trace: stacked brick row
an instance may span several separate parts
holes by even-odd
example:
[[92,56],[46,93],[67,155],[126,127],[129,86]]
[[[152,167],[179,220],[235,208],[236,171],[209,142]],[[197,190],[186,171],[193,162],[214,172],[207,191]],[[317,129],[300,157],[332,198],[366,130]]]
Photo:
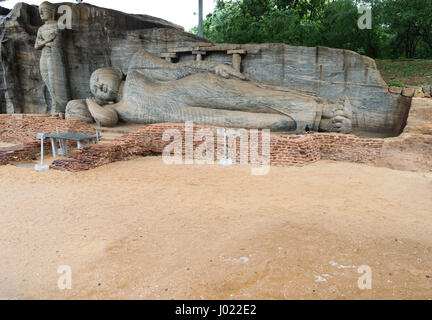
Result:
[[320,148],[321,159],[324,159],[338,161],[344,161],[364,163],[369,163],[374,161],[380,155],[384,141],[383,139],[360,138],[353,135],[347,135],[332,133],[316,133],[311,135],[317,140]]
[[133,136],[139,139],[135,139],[129,135],[122,139],[119,138],[113,142],[109,142],[86,146],[80,150],[78,150],[73,159],[60,159],[53,162],[50,167],[54,169],[66,171],[80,171],[98,167],[110,163],[131,159],[137,156],[146,156],[151,154],[151,149],[150,147],[151,139],[144,136]]
[[[152,154],[161,154],[166,146],[173,140],[163,141],[163,134],[168,130],[177,130],[182,137],[183,145],[182,153],[185,154],[184,144],[185,138],[183,124],[174,124],[169,123],[165,124],[159,124],[149,125],[109,142],[86,146],[80,150],[77,151],[73,159],[65,159],[55,160],[50,167],[53,169],[68,171],[80,171],[98,167],[109,163],[131,159],[137,156],[144,156]],[[210,127],[198,126],[194,126],[194,131],[205,128],[210,129]]]
[[[257,138],[252,139],[251,131],[247,131],[246,136],[235,138],[235,153],[228,154],[229,158],[233,159],[235,163],[257,163],[262,160],[262,150],[268,148],[270,152],[270,164],[274,166],[303,166],[324,159],[340,161],[364,162],[372,162],[380,154],[384,139],[370,139],[360,138],[353,135],[348,135],[332,133],[313,133],[305,135],[271,135],[269,142],[263,141],[262,132],[260,131]],[[210,148],[214,150],[213,159],[218,161],[223,155],[223,136],[218,135],[215,127],[194,125],[192,132],[185,132],[185,126],[181,124],[166,123],[164,124],[154,124],[145,126],[136,131],[108,143],[87,146],[77,152],[73,159],[63,159],[54,161],[51,167],[58,170],[77,171],[98,167],[105,164],[151,154],[161,154],[167,145],[172,143],[174,139],[169,133],[177,132],[182,145],[181,153],[184,161],[186,156],[196,153],[194,159],[197,159],[197,149],[207,138],[194,139],[200,130],[206,130],[212,137],[208,142]],[[194,142],[192,150],[185,150],[186,140]],[[242,152],[242,138],[244,147],[246,141],[248,152]],[[164,132],[168,139],[163,139]],[[253,149],[257,152],[249,152]]]
[[301,136],[277,135],[271,137],[271,166],[303,166],[320,160],[320,149],[319,145],[312,135],[309,134]]
[[4,148],[0,148],[0,165],[3,165],[24,160],[29,160],[36,159],[40,152],[40,143],[34,142],[32,143],[28,143],[26,144],[9,147]]
[[59,127],[60,132],[89,133],[94,134],[95,130],[90,126],[82,121],[73,119],[63,120],[57,117],[45,115],[27,114],[0,114],[0,141],[21,144],[35,141],[37,133],[56,133],[56,127]]

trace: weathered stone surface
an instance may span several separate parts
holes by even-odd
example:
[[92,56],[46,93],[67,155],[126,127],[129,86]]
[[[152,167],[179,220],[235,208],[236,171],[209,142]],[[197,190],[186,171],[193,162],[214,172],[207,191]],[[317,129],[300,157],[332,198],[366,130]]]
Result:
[[64,30],[61,30],[56,19],[56,14],[57,10],[56,6],[48,2],[43,2],[39,8],[39,13],[45,24],[39,28],[36,39],[35,49],[41,50],[40,71],[42,78],[51,97],[51,114],[57,114],[65,110],[66,105],[70,99],[69,77],[66,72],[67,67],[63,45]]
[[408,97],[413,97],[414,95],[414,93],[415,89],[411,87],[405,87],[407,88],[403,88],[402,93],[403,96]]
[[[65,30],[63,42],[63,47],[67,63],[66,72],[68,76],[70,89],[70,99],[83,99],[90,96],[90,91],[88,83],[92,72],[101,67],[117,66],[126,72],[131,58],[138,50],[144,48],[157,55],[168,47],[191,46],[198,42],[205,42],[202,38],[184,32],[182,28],[167,21],[146,15],[134,15],[97,7],[88,4],[64,3],[56,3],[56,7],[65,4],[71,6],[73,13],[72,30]],[[41,76],[40,65],[41,52],[34,48],[37,32],[43,23],[39,16],[38,7],[19,2],[10,13],[9,17],[0,19],[1,47],[0,82],[0,93],[1,113],[50,113],[52,108],[50,94]]]
[[426,96],[421,87],[417,87],[414,92],[414,97],[419,98],[424,98]]
[[[388,93],[388,86],[382,78],[374,60],[351,51],[321,47],[298,47],[281,44],[250,44],[248,45],[241,45],[236,49],[245,49],[248,53],[242,57],[242,72],[250,78],[258,81],[277,86],[282,86],[313,94],[324,98],[336,100],[344,96],[348,97],[353,107],[353,129],[364,131],[386,132],[399,135],[403,128],[403,122],[409,110],[398,104],[398,96]],[[208,53],[206,60],[231,63],[231,57],[222,52],[209,54],[209,48],[205,48]]]
[[403,133],[432,134],[432,98],[412,98],[411,108],[408,117],[406,126]]
[[65,116],[66,119],[79,119],[87,123],[93,123],[94,121],[92,116],[88,109],[85,99],[79,99],[77,100],[73,100],[69,101],[66,107]]
[[348,98],[344,97],[336,103],[324,104],[316,97],[294,90],[262,84],[250,80],[233,68],[226,65],[207,61],[180,62],[175,64],[164,61],[145,51],[140,51],[133,58],[128,72],[123,91],[123,99],[113,106],[106,103],[116,100],[123,74],[115,68],[104,68],[96,70],[91,77],[92,94],[102,103],[88,98],[87,106],[95,121],[105,126],[114,126],[119,118],[124,121],[141,123],[182,122],[190,121],[203,125],[215,125],[234,128],[270,129],[274,131],[303,131],[307,125],[318,131],[348,133],[352,132],[352,107]]
[[395,94],[401,94],[403,89],[402,87],[398,87],[390,86],[389,88],[389,92]]
[[403,89],[402,94],[403,96],[408,97],[415,97],[422,98],[425,96],[421,87],[417,87],[411,86]]
[[[250,45],[220,44],[213,46],[209,41],[184,32],[169,22],[146,16],[126,14],[85,4],[69,4],[73,10],[72,30],[66,30],[64,41],[64,49],[66,57],[71,99],[84,99],[91,96],[88,81],[93,71],[99,68],[112,66],[119,67],[126,75],[132,56],[138,51],[145,50],[158,57],[163,52],[181,52],[173,62],[195,61],[196,57],[192,52],[181,51],[180,47],[198,49],[207,53],[206,57],[200,57],[206,61],[233,64],[232,55],[227,54],[227,50],[243,50],[247,53],[242,56],[240,69],[248,78],[263,84],[288,88],[308,94],[329,99],[334,103],[343,97],[347,97],[352,105],[352,125],[354,130],[384,132],[399,134],[402,130],[404,121],[408,111],[395,94],[390,93],[373,60],[350,51],[318,47],[309,48],[288,46],[283,44],[257,44]],[[5,101],[3,110],[10,113],[19,112],[47,113],[51,111],[49,91],[41,80],[39,68],[40,54],[33,47],[38,29],[42,24],[37,12],[37,7],[24,4],[17,4],[11,16],[3,21],[1,28],[5,42],[1,43],[2,57],[2,69],[0,101]]]

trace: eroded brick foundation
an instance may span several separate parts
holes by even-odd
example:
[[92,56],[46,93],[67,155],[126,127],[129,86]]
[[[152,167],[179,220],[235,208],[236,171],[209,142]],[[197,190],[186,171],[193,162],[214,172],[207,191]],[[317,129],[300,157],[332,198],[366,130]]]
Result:
[[[58,127],[60,132],[70,132],[88,134],[94,134],[94,129],[87,124],[79,120],[63,120],[59,118],[46,115],[26,114],[0,114],[0,141],[16,144],[16,146],[0,148],[0,165],[16,162],[35,159],[40,153],[40,140],[35,139],[38,133],[56,133],[56,127]],[[52,148],[47,140],[44,145],[44,148],[48,153]]]
[[[366,139],[350,135],[331,133],[312,133],[304,135],[271,135],[269,144],[270,152],[270,165],[275,166],[303,166],[321,159],[325,159],[366,163],[373,162],[381,151],[384,139]],[[77,152],[73,159],[62,159],[54,161],[51,168],[60,170],[75,171],[86,170],[117,161],[127,160],[139,156],[143,156],[151,154],[161,154],[167,145],[174,141],[174,137],[167,141],[163,141],[163,134],[169,130],[176,130],[182,142],[182,153],[184,162],[188,153],[185,149],[185,139],[189,139],[185,134],[185,124],[164,123],[144,126],[138,130],[108,143],[86,146]],[[223,139],[218,138],[215,127],[194,125],[193,130],[195,136],[201,130],[210,130],[213,134],[213,141],[208,141],[213,148],[214,152],[213,159],[216,160],[220,159],[223,153]],[[236,163],[254,163],[255,156],[249,152],[246,157],[241,158],[241,137],[234,138],[236,145],[233,149],[235,153],[228,154],[231,159],[236,159]],[[260,157],[263,145],[261,131],[255,144],[251,142],[251,132],[247,131],[246,139],[249,150],[255,149]],[[198,154],[198,148],[206,139],[199,139],[193,142],[193,151]]]

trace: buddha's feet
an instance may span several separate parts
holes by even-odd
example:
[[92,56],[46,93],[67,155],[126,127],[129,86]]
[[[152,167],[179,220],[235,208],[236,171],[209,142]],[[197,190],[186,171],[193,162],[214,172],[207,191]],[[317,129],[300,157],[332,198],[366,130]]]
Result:
[[347,133],[351,133],[352,131],[352,120],[350,119],[343,106],[342,107],[338,106],[339,107],[334,110],[334,115],[330,120],[328,126],[328,132]]
[[352,106],[347,98],[342,98],[339,102],[332,106],[331,109],[326,112],[321,121],[320,126],[320,131],[343,133],[347,134],[352,132]]

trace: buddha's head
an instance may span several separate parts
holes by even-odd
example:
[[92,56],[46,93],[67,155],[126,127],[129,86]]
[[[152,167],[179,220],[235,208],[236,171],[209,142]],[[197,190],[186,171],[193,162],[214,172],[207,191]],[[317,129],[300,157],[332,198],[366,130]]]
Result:
[[56,10],[56,6],[53,4],[49,2],[45,1],[39,7],[39,12],[40,16],[43,21],[55,20]]
[[90,83],[90,88],[92,93],[96,98],[105,102],[110,102],[115,101],[118,97],[121,83],[123,79],[123,73],[119,68],[111,67],[109,68],[104,68],[98,69],[91,74]]

